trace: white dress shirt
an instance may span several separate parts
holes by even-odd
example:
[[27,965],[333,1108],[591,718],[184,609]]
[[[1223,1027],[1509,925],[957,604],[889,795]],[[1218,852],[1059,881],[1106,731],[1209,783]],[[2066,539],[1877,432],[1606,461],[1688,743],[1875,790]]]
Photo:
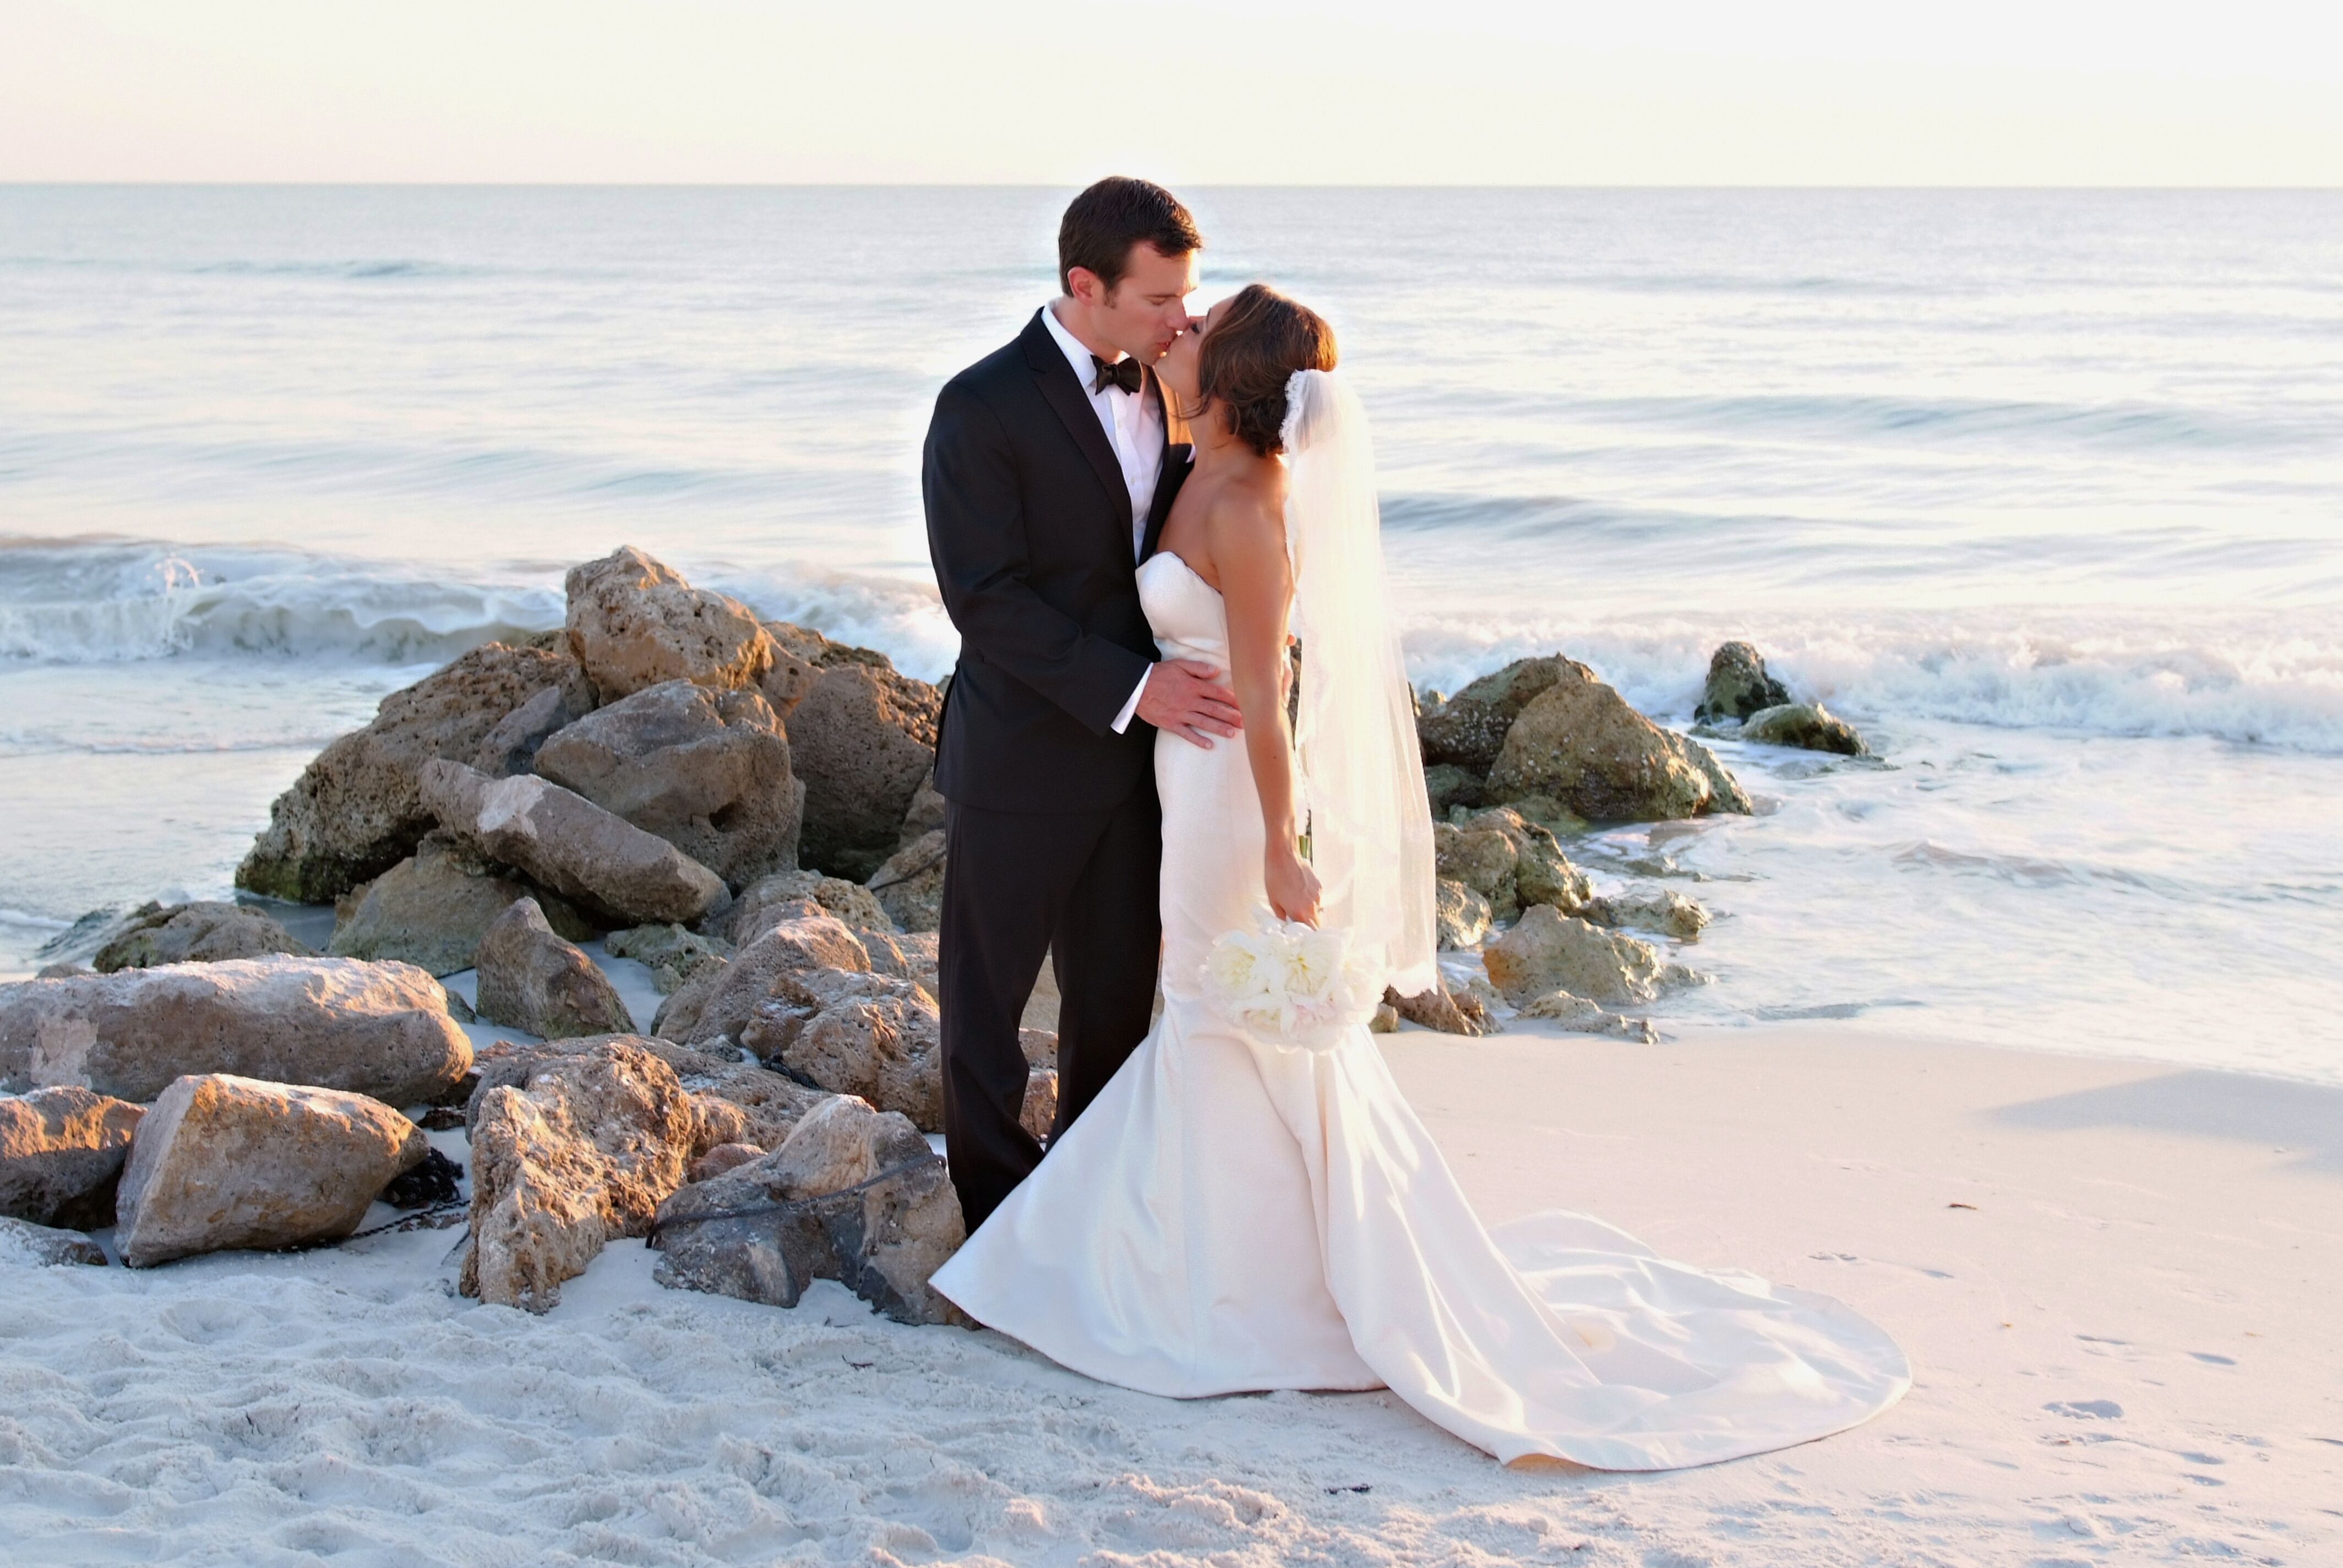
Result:
[[[1059,320],[1053,308],[1046,305],[1040,313],[1046,327],[1067,357],[1115,453],[1131,499],[1133,560],[1143,551],[1148,519],[1161,473],[1166,434],[1162,407],[1141,391],[1134,395],[1113,384],[1099,389],[1092,354]],[[1148,676],[1144,674],[1111,727],[1116,733],[1125,732],[1144,691]]]

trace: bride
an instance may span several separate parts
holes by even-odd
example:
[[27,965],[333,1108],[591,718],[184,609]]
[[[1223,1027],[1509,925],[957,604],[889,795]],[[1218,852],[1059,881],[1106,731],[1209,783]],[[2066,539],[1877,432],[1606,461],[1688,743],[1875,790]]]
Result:
[[[1205,749],[1161,734],[1154,751],[1162,816],[1163,1011],[1145,1043],[931,1282],[974,1318],[1090,1376],[1162,1396],[1387,1387],[1431,1420],[1506,1462],[1535,1454],[1609,1470],[1659,1470],[1720,1461],[1824,1437],[1876,1415],[1910,1386],[1906,1360],[1885,1333],[1835,1301],[1659,1259],[1627,1235],[1586,1216],[1553,1211],[1484,1229],[1394,1081],[1363,1021],[1328,1042],[1269,1036],[1232,1024],[1203,972],[1215,941],[1280,917],[1339,933],[1351,958],[1405,995],[1435,984],[1433,851],[1411,696],[1387,616],[1372,459],[1362,409],[1342,376],[1327,324],[1300,304],[1257,284],[1223,301],[1157,367],[1194,421],[1195,463],[1138,582],[1161,654],[1229,669],[1243,719],[1242,743]],[[1289,729],[1284,681],[1289,616],[1302,649],[1296,719]]]

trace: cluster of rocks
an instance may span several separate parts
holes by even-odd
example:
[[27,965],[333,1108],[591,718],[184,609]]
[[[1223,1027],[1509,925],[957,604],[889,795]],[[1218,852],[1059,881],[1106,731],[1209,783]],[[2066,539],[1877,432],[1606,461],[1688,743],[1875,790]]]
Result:
[[1853,727],[1831,713],[1819,702],[1796,702],[1784,685],[1768,672],[1761,654],[1748,642],[1732,641],[1720,646],[1713,655],[1702,698],[1694,711],[1695,732],[1847,756],[1869,756],[1869,748]]

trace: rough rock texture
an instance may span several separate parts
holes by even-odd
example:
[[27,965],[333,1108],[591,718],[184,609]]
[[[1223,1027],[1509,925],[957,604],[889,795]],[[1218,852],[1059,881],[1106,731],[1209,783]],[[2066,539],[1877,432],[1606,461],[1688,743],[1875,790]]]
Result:
[[787,722],[794,768],[806,787],[800,860],[849,881],[865,882],[895,850],[906,815],[921,781],[931,773],[940,702],[935,689],[886,668],[860,663],[841,663],[824,670]]
[[735,952],[734,944],[721,938],[699,935],[676,924],[665,923],[630,928],[608,934],[603,940],[604,950],[612,957],[631,959],[645,965],[650,970],[654,984],[662,996],[669,995],[704,967],[719,966]]
[[433,758],[471,762],[485,759],[484,743],[504,719],[534,699],[574,716],[594,707],[593,692],[577,661],[545,639],[545,646],[493,643],[471,650],[421,681],[385,699],[369,726],[331,742],[271,808],[271,820],[236,871],[237,887],[301,902],[327,902],[407,857],[435,820],[420,794],[419,771]]
[[735,1141],[718,1144],[690,1162],[687,1171],[688,1182],[696,1183],[708,1181],[764,1157],[768,1151],[752,1143]]
[[149,902],[133,913],[118,934],[101,946],[92,960],[92,969],[102,973],[176,963],[253,958],[279,953],[313,957],[313,950],[292,937],[278,922],[259,911],[231,903],[201,901],[168,906]]
[[1051,1131],[1058,1108],[1060,1085],[1059,1074],[1054,1068],[1035,1067],[1030,1070],[1025,1095],[1021,1106],[1020,1125],[1037,1140],[1046,1138]]
[[533,898],[515,901],[489,928],[478,948],[476,1008],[480,1017],[547,1039],[633,1033],[635,1023],[612,983],[580,949],[555,935]]
[[1478,812],[1459,822],[1434,824],[1434,846],[1439,873],[1480,894],[1488,902],[1493,920],[1510,920],[1530,903],[1547,902],[1570,911],[1593,895],[1592,882],[1585,873],[1570,862],[1553,832],[1510,809],[1500,807]]
[[0,1215],[38,1225],[84,1231],[102,1229],[115,1223],[116,1187],[145,1108],[72,1085],[37,1089],[21,1098],[0,1098]]
[[1594,1002],[1562,990],[1532,1000],[1518,1010],[1521,1018],[1547,1020],[1573,1032],[1613,1035],[1646,1043],[1657,1043],[1657,1028],[1648,1020],[1628,1018],[1606,1011]]
[[108,1266],[104,1249],[76,1230],[52,1228],[0,1215],[0,1263],[12,1262],[25,1266],[93,1265]]
[[1707,910],[1695,901],[1672,890],[1647,887],[1591,900],[1576,912],[1595,924],[1657,930],[1684,941],[1694,941],[1711,920]]
[[1475,1038],[1501,1031],[1501,1025],[1489,1012],[1483,1001],[1467,991],[1453,990],[1443,981],[1434,989],[1413,997],[1401,997],[1395,990],[1386,990],[1383,1005],[1393,1008],[1397,1017],[1435,1031]]
[[48,1084],[78,1084],[133,1101],[153,1101],[174,1080],[189,1073],[221,1073],[349,1091],[402,1106],[430,1103],[470,1070],[472,1052],[437,981],[414,966],[340,959],[276,956],[0,986],[0,1090],[18,1091]]
[[779,974],[739,1033],[740,1043],[758,1057],[833,1092],[858,1095],[883,1111],[900,1111],[923,1131],[942,1131],[940,1019],[932,998],[915,982],[875,974],[819,969]]
[[742,946],[722,970],[705,970],[667,1000],[652,1028],[655,1033],[689,1045],[728,1039],[739,1043],[754,1010],[783,974],[823,968],[866,972],[871,968],[866,948],[846,926],[825,915],[809,915],[783,921]]
[[607,557],[571,568],[565,577],[566,628],[569,648],[606,703],[667,681],[679,678],[720,690],[753,686],[766,676],[773,661],[774,643],[747,607],[726,596],[694,588],[672,570],[638,548],[624,547]]
[[739,888],[774,870],[796,868],[804,787],[791,774],[789,745],[771,708],[754,690],[713,690],[680,678],[649,687],[587,715],[548,739],[535,754],[535,771],[677,847]]
[[478,855],[518,868],[531,879],[624,924],[696,921],[729,896],[722,879],[666,841],[566,789],[537,777],[520,776],[494,780],[460,764],[434,759],[421,769],[421,794],[443,827]]
[[826,1092],[759,1066],[703,1052],[653,1037],[628,1034],[527,1042],[499,1041],[481,1052],[478,1081],[464,1113],[468,1131],[475,1130],[488,1095],[497,1088],[528,1089],[537,1072],[552,1062],[597,1054],[611,1044],[624,1044],[659,1060],[675,1073],[698,1119],[689,1149],[693,1158],[725,1142],[747,1141],[767,1149],[777,1147],[807,1110],[826,1097]]
[[690,1096],[667,1063],[628,1039],[598,1040],[592,1050],[539,1060],[521,1088],[504,1083],[485,1090],[476,1101],[472,1127],[473,1187],[470,1237],[463,1261],[458,1288],[484,1302],[542,1312],[558,1303],[561,1283],[582,1271],[610,1239],[644,1234],[659,1203],[680,1186],[702,1127]]
[[594,934],[594,922],[568,900],[500,873],[444,832],[434,831],[419,842],[416,853],[342,900],[327,951],[340,957],[407,961],[439,976],[474,967],[480,940],[495,920],[519,899],[534,897],[553,930],[569,940],[585,940]]
[[1868,755],[1868,748],[1856,729],[1816,702],[1768,707],[1748,717],[1742,729],[1743,739],[1849,756]]
[[1489,932],[1493,918],[1490,900],[1477,890],[1454,879],[1442,877],[1435,888],[1435,913],[1438,947],[1444,951],[1476,947]]
[[1552,797],[1580,816],[1595,820],[1648,820],[1684,818],[1721,810],[1747,812],[1750,803],[1725,770],[1704,747],[1651,723],[1583,665],[1564,659],[1555,679],[1516,718],[1489,775],[1489,793],[1499,800],[1532,794]]
[[560,686],[541,689],[492,727],[470,756],[455,758],[494,778],[530,771],[538,747],[551,735],[568,725],[591,708],[591,684],[580,681],[576,691]]
[[896,925],[910,932],[935,931],[940,928],[945,862],[945,833],[938,829],[908,844],[881,865],[868,885]]
[[898,849],[908,847],[930,833],[941,831],[946,824],[948,803],[934,787],[932,769],[915,789],[898,835]]
[[1476,680],[1419,719],[1418,729],[1425,763],[1453,765],[1473,776],[1485,776],[1500,756],[1510,727],[1530,703],[1556,682],[1565,668],[1578,668],[1558,655],[1516,661]]
[[1474,809],[1483,803],[1486,775],[1444,762],[1427,767],[1424,771],[1427,797],[1432,813],[1435,819],[1445,819],[1456,808]]
[[659,1283],[784,1307],[795,1305],[812,1280],[835,1278],[891,1318],[910,1323],[945,1323],[958,1315],[927,1282],[965,1239],[958,1201],[941,1161],[907,1120],[840,1095],[810,1111],[788,1141],[765,1158],[678,1192],[660,1210],[654,1243],[663,1254],[653,1276]]
[[729,908],[702,923],[703,929],[742,947],[779,921],[814,912],[801,907],[810,902],[856,931],[892,932],[895,925],[876,896],[860,884],[807,869],[773,873],[743,890]]
[[1769,674],[1761,655],[1750,643],[1736,640],[1722,644],[1712,656],[1703,696],[1694,711],[1694,721],[1711,723],[1744,719],[1761,709],[1790,702],[1790,695],[1783,684]]
[[428,1147],[419,1129],[395,1110],[364,1095],[215,1073],[181,1077],[164,1091],[141,1123],[119,1188],[117,1246],[126,1263],[140,1268],[197,1253],[238,1248],[281,1249],[339,1239],[354,1231],[376,1197],[396,1176],[422,1161]]
[[1530,908],[1513,928],[1483,946],[1483,960],[1491,980],[1509,1002],[1517,1007],[1558,990],[1599,1002],[1652,1001],[1673,976],[1657,950],[1649,944],[1563,914],[1547,905]]

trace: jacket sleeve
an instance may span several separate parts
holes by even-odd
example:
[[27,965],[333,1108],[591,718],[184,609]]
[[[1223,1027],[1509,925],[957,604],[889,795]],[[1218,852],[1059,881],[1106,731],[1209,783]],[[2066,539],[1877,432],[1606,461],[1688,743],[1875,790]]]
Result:
[[950,384],[940,395],[924,448],[922,488],[930,551],[945,608],[966,645],[1048,698],[1096,734],[1106,736],[1152,662],[1127,648],[1088,633],[1073,619],[1043,601],[1030,586],[1027,521],[1011,445],[996,413],[976,393]]

